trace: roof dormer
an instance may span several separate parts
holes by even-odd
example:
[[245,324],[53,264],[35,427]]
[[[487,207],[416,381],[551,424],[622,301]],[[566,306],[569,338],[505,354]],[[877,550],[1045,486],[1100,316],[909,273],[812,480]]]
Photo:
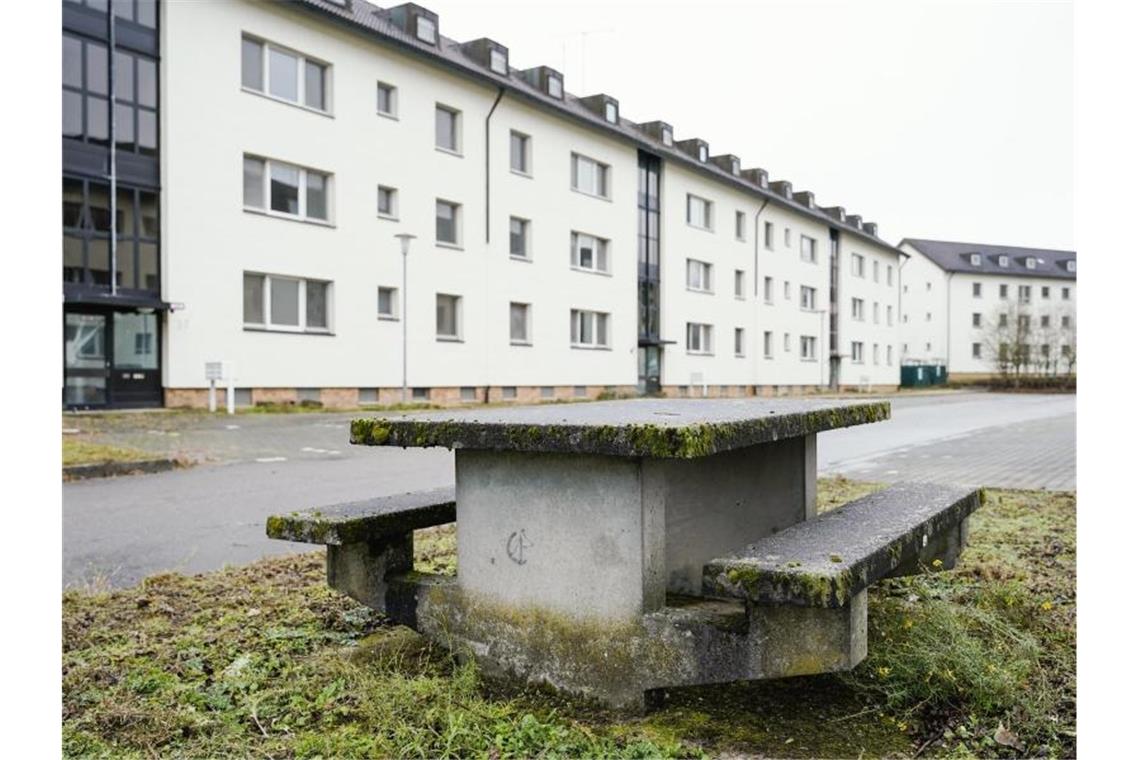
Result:
[[739,177],[741,173],[740,159],[736,156],[731,154],[724,154],[710,158],[711,162],[718,167],[734,176]]
[[1026,257],[1024,263],[1026,268],[1034,271],[1037,267],[1037,261],[1036,257]]
[[824,213],[842,223],[846,221],[847,216],[844,207],[838,206],[832,207],[824,207],[820,209]]
[[810,191],[800,191],[794,193],[793,197],[795,201],[809,209],[815,209],[814,193]]
[[553,68],[546,66],[538,66],[521,72],[522,76],[534,87],[550,97],[560,100],[564,100],[563,79],[562,74]]
[[1064,262],[1065,268],[1067,272],[1072,273],[1076,273],[1076,263],[1075,259],[1069,259]]
[[968,254],[969,262],[971,266],[978,267],[982,266],[982,254],[975,252]]
[[768,188],[768,172],[761,168],[749,168],[742,171],[740,176],[761,188]]
[[579,102],[590,111],[601,117],[607,122],[614,125],[619,124],[619,108],[617,99],[605,94],[598,94],[579,99]]
[[675,146],[684,152],[702,163],[707,163],[709,156],[708,143],[698,138],[691,138],[686,140],[676,142]]
[[439,34],[438,29],[439,18],[437,14],[423,7],[413,3],[407,3],[387,10],[389,20],[403,31],[422,43],[438,47]]
[[877,237],[877,223],[871,222],[865,222],[861,225],[863,231],[873,237]]
[[779,195],[788,200],[791,200],[793,196],[793,187],[791,181],[774,181],[770,183],[770,188]]
[[493,72],[502,76],[509,76],[509,52],[507,47],[488,38],[476,39],[462,44],[461,49],[467,57]]
[[1004,268],[1008,268],[1009,264],[1009,257],[1006,255],[998,255],[998,266]]
[[639,129],[667,147],[673,147],[673,128],[669,123],[662,121],[653,121],[635,125]]

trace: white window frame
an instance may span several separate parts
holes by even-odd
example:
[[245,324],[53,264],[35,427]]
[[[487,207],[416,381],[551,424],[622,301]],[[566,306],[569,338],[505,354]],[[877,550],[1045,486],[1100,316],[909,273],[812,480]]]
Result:
[[773,305],[774,299],[774,278],[765,275],[763,282],[763,299],[765,304]]
[[[260,88],[250,87],[244,83],[244,71],[239,71],[239,80],[242,91],[257,95],[315,113],[333,116],[332,83],[332,64],[289,47],[272,42],[259,36],[243,32],[241,36],[242,47],[247,40],[259,44],[261,49],[261,79]],[[269,85],[270,72],[269,57],[271,49],[297,59],[296,80],[298,100],[294,100],[271,93]],[[306,93],[306,63],[311,63],[323,68],[322,85],[324,100],[324,109],[308,105],[305,101]],[[244,64],[244,50],[241,63]]]
[[[801,246],[800,256],[801,260],[807,263],[818,264],[818,248],[816,239],[806,235],[801,234]],[[809,244],[805,253],[805,243]]]
[[742,300],[746,299],[746,274],[745,270],[734,270],[734,294],[737,299]]
[[893,266],[888,264],[886,267],[886,282],[887,286],[894,286],[894,273]]
[[[436,140],[435,149],[441,152],[458,157],[463,157],[463,137],[462,110],[436,101],[433,113],[433,140]],[[438,132],[436,128],[439,112],[449,113],[453,118],[452,129],[454,141],[453,147],[438,144]]]
[[[397,221],[399,220],[398,191],[396,188],[384,185],[377,185],[377,216],[382,219]],[[382,192],[387,192],[389,196],[391,210],[387,213],[380,211],[379,206],[379,197]]]
[[764,221],[764,247],[768,250],[774,250],[774,241],[775,231],[774,224],[769,221]]
[[[583,309],[572,309],[570,310],[571,328],[571,348],[600,349],[608,349],[610,345],[611,334],[609,313]],[[584,328],[589,323],[589,340],[583,340]],[[598,339],[601,332],[603,339]],[[599,326],[603,327],[600,331]]]
[[861,278],[865,278],[865,258],[863,255],[856,253],[851,253],[851,273],[853,277]]
[[1027,304],[1031,303],[1032,297],[1032,286],[1026,285],[1018,285],[1018,303],[1023,304]]
[[[596,274],[609,275],[611,271],[610,252],[609,240],[593,234],[572,230],[570,235],[571,249],[570,269],[578,271]],[[592,250],[592,266],[582,266],[580,251],[585,241],[593,241],[593,245],[589,246]]]
[[[532,261],[531,233],[531,220],[513,215],[509,218],[508,229],[508,254],[511,259],[523,261]],[[511,241],[513,237],[513,223],[516,221],[521,222],[522,227],[523,249],[523,254],[518,254],[511,250]]]
[[[442,293],[436,292],[436,311],[435,340],[441,342],[463,342],[463,300],[462,296],[456,294]],[[440,297],[454,299],[452,301],[455,313],[455,334],[444,334],[440,333],[440,329],[438,316],[439,302]]]
[[[571,151],[571,189],[576,192],[593,197],[607,200],[611,198],[610,177],[610,166],[593,158]],[[582,168],[590,168],[590,175],[594,179],[593,187],[584,187]],[[601,188],[597,187],[600,182]]]
[[[686,222],[689,226],[706,231],[714,232],[713,215],[714,207],[712,201],[691,193],[686,195]],[[696,208],[700,208],[704,217],[703,224],[694,220],[694,203],[697,204]]]
[[766,359],[774,359],[774,335],[772,331],[764,331],[763,334],[762,343],[763,357]]
[[[377,80],[377,104],[376,111],[378,115],[393,119],[398,121],[398,88],[386,82]],[[389,97],[389,103],[392,108],[388,111],[384,111],[379,108],[378,95],[381,89],[387,90]]]
[[979,298],[983,298],[983,288],[981,282],[972,282],[972,297]]
[[745,242],[747,241],[747,232],[746,228],[747,224],[747,218],[745,212],[737,210],[735,213],[735,226],[736,238],[738,241]]
[[[463,219],[462,204],[441,198],[435,198],[435,213],[433,216],[436,236],[435,241],[436,246],[462,250],[463,246],[462,244],[463,238]],[[442,240],[438,238],[438,208],[439,204],[444,204],[453,207],[455,211],[455,229],[456,237],[455,241]]]
[[974,254],[970,254],[970,261],[971,265],[976,267],[980,267],[982,263],[981,254],[977,253],[972,253]]
[[[378,319],[395,321],[399,321],[399,289],[395,287],[380,285],[377,289],[377,315]],[[379,308],[379,291],[388,291],[390,300],[391,312],[382,312]]]
[[[713,264],[689,257],[686,261],[686,289],[693,292],[713,294]],[[693,272],[697,274],[697,284],[693,285]]]
[[[532,305],[529,303],[512,301],[509,305],[508,312],[508,332],[510,344],[514,346],[528,346],[532,345],[532,324],[531,320],[532,310]],[[514,319],[514,315],[515,307],[522,307],[524,311],[524,335],[521,339],[515,337],[513,330],[515,324]]]
[[852,363],[859,364],[865,363],[865,354],[863,341],[851,341],[851,359]]
[[[247,330],[273,332],[284,332],[306,334],[333,334],[333,302],[334,290],[332,281],[313,278],[308,278],[254,271],[243,271],[243,328]],[[272,317],[272,295],[271,284],[273,280],[296,282],[298,292],[298,325],[277,324],[270,321]],[[307,286],[309,282],[318,283],[325,285],[326,327],[307,327]],[[244,284],[246,276],[260,277],[262,281],[262,322],[246,322],[244,318]]]
[[800,292],[800,309],[803,311],[816,311],[817,295],[816,288],[804,285],[801,285]]
[[854,297],[852,300],[852,319],[861,322],[865,321],[865,301],[861,298]]
[[785,248],[791,248],[792,232],[790,227],[784,227],[784,244]]
[[[248,212],[263,214],[270,216],[329,226],[333,226],[334,208],[334,175],[329,172],[268,158],[255,154],[245,153],[243,157],[242,167],[243,173],[243,209]],[[271,184],[272,169],[274,165],[285,168],[298,171],[298,213],[294,214],[272,209]],[[265,207],[251,206],[244,203],[244,175],[245,161],[257,161],[262,163],[262,196]],[[325,187],[327,218],[311,217],[307,215],[307,191],[308,177],[310,173],[324,177]]]
[[713,325],[706,323],[686,322],[686,353],[693,355],[714,356],[714,340]]
[[[531,149],[532,139],[530,135],[517,130],[510,130],[508,142],[508,153],[509,167],[511,172],[517,175],[529,178],[533,177],[532,168],[532,153]],[[522,145],[522,152],[523,168],[518,168],[513,164],[514,156],[513,145],[516,138],[520,138]]]
[[818,361],[818,349],[816,336],[804,335],[800,335],[800,359],[804,361]]
[[438,30],[436,22],[432,18],[422,15],[416,15],[414,18],[414,36],[419,40],[428,44],[436,45],[438,38]]
[[1009,267],[1009,257],[1006,255],[1000,255],[998,258],[998,263],[1000,267],[1005,268]]

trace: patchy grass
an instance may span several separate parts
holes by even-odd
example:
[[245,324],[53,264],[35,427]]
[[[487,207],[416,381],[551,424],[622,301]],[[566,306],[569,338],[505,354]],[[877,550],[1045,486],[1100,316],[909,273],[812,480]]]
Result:
[[64,436],[62,443],[62,463],[64,467],[75,465],[98,464],[141,461],[154,458],[153,454],[133,448],[106,444],[75,436]]
[[[106,593],[66,592],[63,601],[63,697],[64,753],[69,756],[458,757],[750,755],[786,757],[1075,755],[1075,499],[1069,494],[997,491],[974,519],[972,544],[955,571],[884,582],[870,593],[869,659],[849,674],[671,690],[662,709],[646,717],[613,714],[544,690],[485,680],[472,665],[460,665],[407,629],[398,628],[326,587],[322,553],[282,557],[198,576],[159,575],[134,588]],[[454,530],[449,527],[417,532],[417,570],[454,572]],[[821,509],[863,494],[875,486],[842,480],[820,481]]]

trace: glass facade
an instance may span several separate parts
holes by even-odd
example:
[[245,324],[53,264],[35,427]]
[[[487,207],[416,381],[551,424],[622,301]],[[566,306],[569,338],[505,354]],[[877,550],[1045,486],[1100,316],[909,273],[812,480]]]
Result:
[[640,151],[638,161],[638,343],[639,390],[644,393],[657,393],[660,389],[661,354],[660,327],[660,189],[661,159]]

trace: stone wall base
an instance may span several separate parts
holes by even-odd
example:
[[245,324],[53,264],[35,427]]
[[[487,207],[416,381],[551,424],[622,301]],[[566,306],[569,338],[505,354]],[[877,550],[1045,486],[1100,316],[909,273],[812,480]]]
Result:
[[[483,403],[510,404],[532,404],[545,402],[634,397],[638,394],[636,386],[563,385],[559,386],[495,386],[408,388],[407,403],[451,407]],[[331,409],[350,409],[398,405],[402,399],[402,388],[236,388],[236,406],[315,404]],[[166,388],[164,405],[169,408],[208,409],[209,388]],[[225,388],[216,388],[216,402],[220,410],[226,406]]]

